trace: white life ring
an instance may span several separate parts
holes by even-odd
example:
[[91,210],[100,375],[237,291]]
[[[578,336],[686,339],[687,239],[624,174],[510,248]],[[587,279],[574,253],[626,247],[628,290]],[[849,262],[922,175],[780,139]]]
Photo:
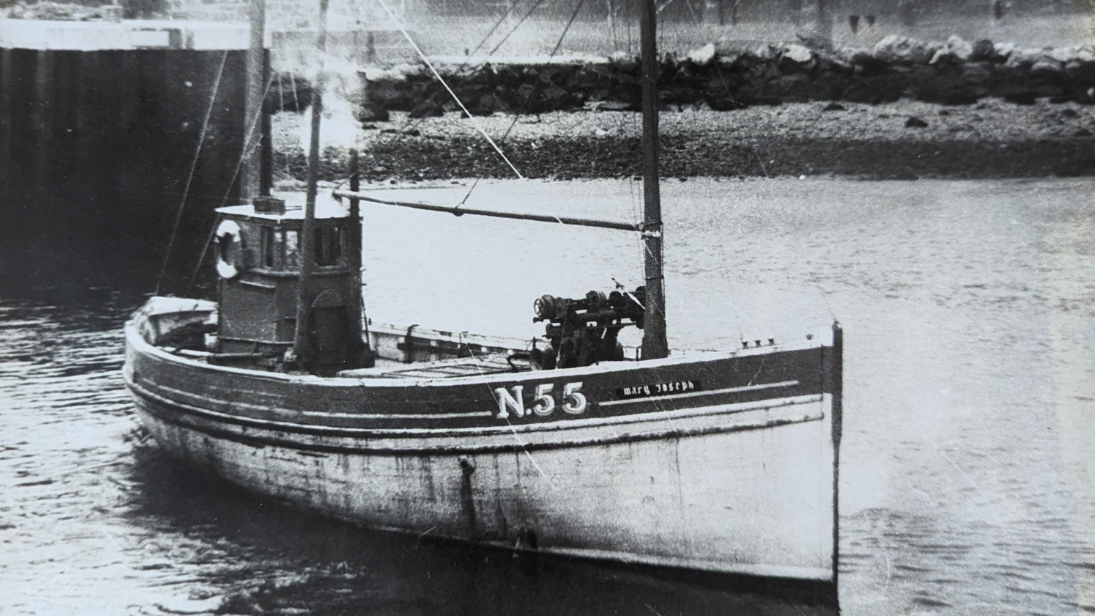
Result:
[[243,268],[242,261],[242,244],[239,224],[231,220],[225,220],[220,223],[215,232],[218,245],[216,267],[218,274],[227,281],[239,276]]

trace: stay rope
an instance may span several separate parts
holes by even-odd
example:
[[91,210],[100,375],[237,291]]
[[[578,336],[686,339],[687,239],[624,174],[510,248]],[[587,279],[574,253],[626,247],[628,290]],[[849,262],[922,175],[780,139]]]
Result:
[[513,28],[488,52],[488,56],[493,55],[508,39],[531,15],[545,0],[537,0],[525,13]]
[[209,96],[209,100],[199,134],[198,140],[184,187],[183,193],[176,211],[166,253],[156,283],[154,294],[159,295],[160,289],[167,270],[182,215],[189,193],[190,188],[205,139],[210,117],[213,110],[221,79],[224,73],[228,52],[224,49],[219,69]]
[[[226,190],[219,201],[218,207],[222,207],[227,202],[234,184],[238,176],[244,162],[253,149],[261,143],[261,134],[259,143],[252,143],[258,124],[262,119],[264,113],[256,113],[248,129],[247,136],[239,158],[235,165],[233,173]],[[193,287],[200,272],[200,268],[205,259],[214,238],[216,225],[213,225],[207,237],[201,255],[197,261],[189,279],[186,289],[187,292]],[[273,83],[273,75],[268,75],[266,81],[263,94],[264,102]]]
[[[494,25],[484,36],[476,46],[468,55],[473,56],[483,47],[494,33],[510,16],[520,0],[514,0],[500,18],[496,21]],[[507,36],[511,35],[521,23],[519,22]],[[469,61],[466,61],[460,68],[466,67]]]
[[[552,60],[560,49],[565,38],[576,18],[585,0],[579,0],[556,44],[554,47],[547,60],[547,64],[550,64]],[[478,185],[480,178],[476,178],[472,185],[456,207],[458,208],[464,205]],[[518,120],[518,116],[515,114],[509,126],[500,139],[503,142],[507,139],[514,128]],[[529,100],[525,102],[527,108]],[[563,223],[559,220],[560,224]]]
[[[504,14],[499,18],[488,32],[471,51],[468,58],[456,68],[456,74],[467,74],[471,60],[470,56],[476,53],[485,46],[490,37],[508,18],[520,0],[514,0]],[[404,127],[384,140],[383,144],[388,145],[401,136],[416,128],[425,120],[426,116],[415,118],[415,121]],[[421,101],[415,106],[415,111],[422,110],[432,103],[437,93],[435,92]],[[506,37],[510,36],[520,24],[516,25]]]
[[448,92],[461,109],[471,120],[477,131],[482,135],[517,176],[520,180],[526,179],[509,159],[497,144],[489,135],[443,78],[432,63],[413,39],[403,23],[397,16],[385,0],[378,0],[402,34],[428,68]]

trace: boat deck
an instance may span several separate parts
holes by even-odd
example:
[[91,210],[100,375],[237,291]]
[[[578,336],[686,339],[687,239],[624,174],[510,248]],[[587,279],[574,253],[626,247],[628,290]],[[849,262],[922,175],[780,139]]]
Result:
[[[363,341],[373,351],[376,364],[372,367],[327,372],[325,376],[338,376],[348,378],[428,380],[529,372],[539,369],[529,357],[537,347],[544,348],[550,343],[541,337],[527,340],[431,329],[414,325],[408,327],[370,322]],[[207,364],[253,370],[307,374],[285,365],[280,356],[288,346],[258,345],[250,352],[217,353],[217,340],[212,334],[218,319],[216,304],[208,301],[159,297],[149,300],[135,320],[142,339],[169,353]],[[625,361],[638,359],[638,349],[625,346]]]
[[341,371],[337,374],[342,377],[361,378],[403,378],[426,379],[465,377],[492,374],[522,372],[533,370],[527,359],[519,359],[509,353],[491,353],[466,357],[426,362],[405,363],[378,358],[376,367]]

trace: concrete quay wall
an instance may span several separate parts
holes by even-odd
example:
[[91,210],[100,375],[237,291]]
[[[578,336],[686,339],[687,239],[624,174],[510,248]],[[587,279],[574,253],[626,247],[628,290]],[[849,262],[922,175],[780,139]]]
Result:
[[237,171],[243,145],[246,28],[176,22],[41,22],[25,20],[0,20],[0,212],[4,242],[21,241],[37,245],[84,244],[91,256],[123,253],[144,255],[150,269],[159,269],[174,232],[172,258],[181,273],[199,257],[215,208],[238,197]]

